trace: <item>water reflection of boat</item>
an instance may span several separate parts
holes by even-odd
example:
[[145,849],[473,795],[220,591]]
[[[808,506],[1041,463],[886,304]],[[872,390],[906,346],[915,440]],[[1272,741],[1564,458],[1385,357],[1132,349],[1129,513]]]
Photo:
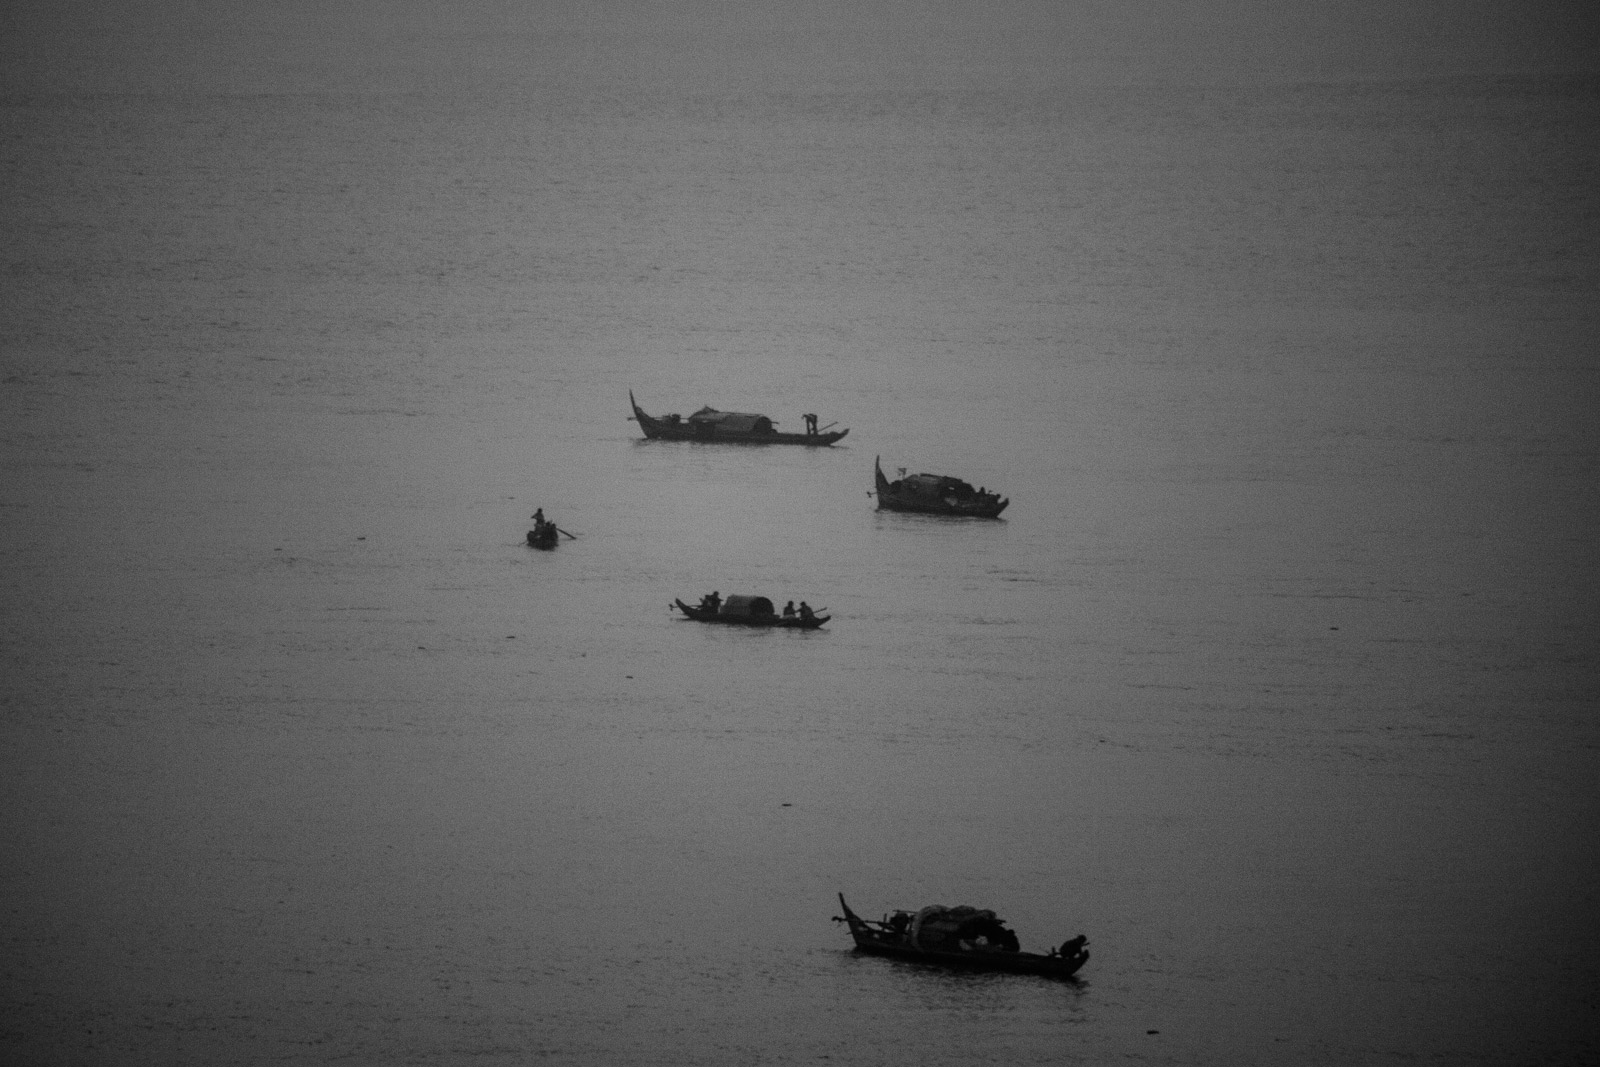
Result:
[[786,433],[775,430],[776,424],[765,415],[720,411],[706,406],[685,419],[676,414],[653,418],[641,410],[630,391],[630,403],[636,420],[647,438],[696,441],[714,443],[793,444],[817,447],[831,445],[845,436],[849,429],[830,432],[815,430],[815,416],[806,416],[808,430],[804,433]]
[[958,968],[1071,978],[1089,958],[1086,937],[1078,936],[1043,954],[1020,951],[1017,938],[993,912],[969,907],[928,906],[915,912],[899,910],[879,921],[862,919],[849,908],[841,893],[839,899],[844,915],[833,920],[846,923],[859,952]]
[[970,484],[950,476],[929,474],[906,476],[902,468],[900,478],[890,481],[882,472],[880,459],[875,458],[875,483],[879,509],[986,518],[997,518],[1008,506],[1009,500],[995,493],[973,488]]

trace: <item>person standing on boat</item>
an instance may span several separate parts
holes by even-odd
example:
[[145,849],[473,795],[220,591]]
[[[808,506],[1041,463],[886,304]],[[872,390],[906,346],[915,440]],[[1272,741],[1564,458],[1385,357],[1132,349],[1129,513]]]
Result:
[[809,413],[802,416],[807,425],[807,435],[814,436],[818,433],[817,428],[818,416],[813,413]]

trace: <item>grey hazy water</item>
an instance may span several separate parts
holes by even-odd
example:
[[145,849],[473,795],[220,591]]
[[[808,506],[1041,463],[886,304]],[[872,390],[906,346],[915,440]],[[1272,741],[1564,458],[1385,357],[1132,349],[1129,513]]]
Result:
[[[6,1043],[34,1062],[437,1062],[734,1063],[832,1058],[865,1062],[1577,1062],[1594,1051],[1595,665],[1594,89],[1585,84],[1433,82],[1240,90],[635,96],[489,105],[392,96],[14,97],[5,100],[4,479]],[[1096,952],[1079,986],[938,974],[850,956],[830,918],[840,889],[865,913],[938,901],[997,907],[1035,948],[1082,931]],[[650,412],[754,408],[796,429],[805,410],[853,428],[835,450],[746,450],[643,442],[625,417],[630,387]],[[950,472],[1013,496],[1005,523],[954,522],[875,513],[866,493],[877,454],[887,466]],[[827,605],[836,622],[816,634],[740,633],[673,620],[667,604],[717,588]],[[519,544],[535,505],[582,537],[547,555]]]

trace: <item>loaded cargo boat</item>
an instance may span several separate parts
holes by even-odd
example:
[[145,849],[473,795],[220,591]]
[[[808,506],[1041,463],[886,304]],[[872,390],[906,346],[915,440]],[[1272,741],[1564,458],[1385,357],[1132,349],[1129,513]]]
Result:
[[998,518],[1010,503],[1008,499],[982,488],[975,489],[968,483],[948,475],[920,474],[907,476],[901,467],[897,480],[890,481],[881,470],[881,458],[875,458],[875,483],[879,509],[984,518]]
[[817,429],[815,415],[804,415],[808,430],[802,433],[781,432],[776,429],[777,423],[765,415],[722,411],[709,407],[704,407],[685,418],[676,413],[654,418],[639,408],[630,390],[629,394],[633,415],[647,438],[694,441],[713,443],[792,444],[816,447],[832,445],[848,434],[848,429],[828,432],[828,427]]
[[1021,951],[1017,937],[993,911],[964,906],[952,907],[933,905],[914,911],[898,910],[878,921],[863,919],[851,910],[840,893],[839,899],[844,915],[833,920],[846,923],[858,951],[917,962],[969,969],[1070,978],[1088,961],[1087,938],[1081,935],[1044,954]]
[[782,615],[776,611],[772,600],[762,596],[730,595],[724,600],[714,593],[703,598],[699,606],[690,606],[680,599],[674,601],[676,605],[689,619],[704,622],[759,627],[815,629],[829,621],[831,616],[815,614],[803,601],[796,613],[790,614],[787,607]]

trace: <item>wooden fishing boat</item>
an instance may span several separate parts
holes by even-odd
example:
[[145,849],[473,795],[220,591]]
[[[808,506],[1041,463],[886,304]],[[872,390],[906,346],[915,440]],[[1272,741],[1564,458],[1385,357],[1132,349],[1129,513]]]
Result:
[[676,605],[688,618],[703,622],[759,627],[815,629],[829,621],[831,616],[813,614],[808,617],[777,614],[770,599],[759,596],[731,595],[714,607],[688,605],[680,599],[675,600]]
[[[722,443],[771,444],[791,444],[815,447],[831,445],[846,436],[849,429],[827,432],[810,429],[803,433],[786,433],[775,430],[776,423],[765,415],[720,411],[706,406],[686,418],[673,414],[658,418],[648,415],[639,407],[630,391],[630,403],[634,413],[631,418],[637,421],[647,438]],[[810,426],[814,427],[816,416],[807,416]]]
[[527,533],[527,543],[532,547],[543,550],[553,550],[559,543],[559,535],[558,530],[554,523],[545,522],[537,525]]
[[875,458],[875,483],[879,509],[984,518],[998,518],[1010,502],[997,493],[974,488],[968,483],[947,475],[922,474],[906,476],[902,467],[900,478],[890,481],[881,470],[881,458]]
[[899,910],[879,921],[863,919],[851,910],[840,893],[839,900],[845,915],[833,917],[835,922],[845,922],[859,952],[924,963],[967,969],[1070,978],[1088,961],[1087,938],[1079,936],[1044,954],[1020,951],[1016,936],[993,912],[964,906],[952,908],[934,905],[915,912]]

